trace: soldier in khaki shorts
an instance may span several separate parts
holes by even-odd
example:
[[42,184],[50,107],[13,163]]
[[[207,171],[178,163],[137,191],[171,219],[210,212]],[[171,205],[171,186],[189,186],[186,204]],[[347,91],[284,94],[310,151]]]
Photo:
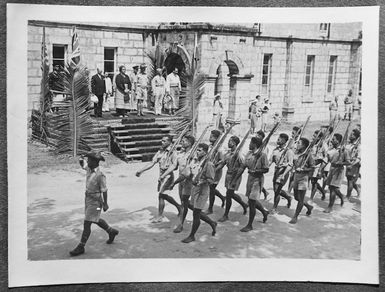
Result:
[[189,243],[195,240],[195,234],[199,228],[201,219],[212,227],[212,235],[216,235],[216,229],[217,223],[213,221],[206,215],[202,213],[202,209],[205,207],[210,193],[210,184],[212,184],[214,180],[214,164],[210,161],[205,162],[205,157],[208,151],[208,145],[204,143],[200,143],[197,148],[196,156],[190,164],[186,168],[185,172],[175,181],[174,185],[189,178],[192,180],[192,186],[190,203],[191,203],[193,210],[193,222],[191,231],[189,236],[181,241],[184,243]]
[[104,157],[99,153],[91,152],[85,156],[88,158],[86,164],[83,157],[80,158],[79,162],[82,168],[87,171],[86,178],[85,207],[84,227],[80,242],[76,248],[70,252],[70,256],[76,256],[84,253],[85,251],[84,247],[91,233],[91,227],[92,223],[96,224],[107,232],[109,236],[109,238],[106,243],[111,244],[114,240],[115,236],[118,235],[119,231],[110,227],[105,220],[100,218],[102,208],[106,212],[109,207],[107,203],[107,195],[106,178],[99,168],[99,161],[105,161]]

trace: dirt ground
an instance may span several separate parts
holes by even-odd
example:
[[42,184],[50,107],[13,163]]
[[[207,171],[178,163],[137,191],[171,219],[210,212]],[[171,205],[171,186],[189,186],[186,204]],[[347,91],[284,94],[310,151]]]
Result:
[[[78,166],[78,160],[68,155],[55,156],[52,150],[37,142],[29,142],[28,147],[28,259],[33,260],[132,258],[243,258],[247,257],[264,258],[348,259],[360,260],[360,201],[355,198],[340,208],[338,199],[333,213],[327,214],[322,212],[328,203],[328,195],[325,201],[320,201],[320,194],[316,195],[313,214],[309,217],[302,212],[297,225],[288,224],[297,204],[294,200],[291,209],[286,208],[286,200],[281,200],[278,214],[269,216],[268,221],[263,225],[261,216],[258,212],[254,223],[254,230],[245,234],[238,230],[247,224],[248,216],[242,215],[242,208],[234,202],[230,214],[230,221],[218,224],[216,236],[211,236],[211,228],[203,221],[196,235],[196,242],[184,244],[180,241],[190,233],[192,215],[189,211],[183,232],[175,235],[172,231],[178,222],[176,208],[166,203],[164,222],[155,224],[150,222],[150,218],[157,214],[157,201],[156,186],[159,168],[155,167],[137,179],[134,172],[143,167],[144,163],[126,163],[110,154],[106,154],[106,162],[101,162],[101,168],[107,178],[110,210],[102,214],[102,218],[121,231],[112,245],[106,245],[107,234],[96,225],[92,226],[92,233],[86,247],[86,253],[76,258],[70,258],[68,252],[76,246],[79,241],[82,231],[84,204],[85,172]],[[266,187],[270,194],[267,200],[262,202],[266,209],[272,208],[272,170],[266,176]],[[222,216],[223,210],[217,197],[212,219],[217,220]],[[244,200],[246,176],[245,173],[239,193]],[[179,202],[178,194],[174,189],[170,194]],[[217,188],[225,195],[222,181]],[[268,148],[272,147],[277,137],[273,137]],[[340,190],[346,194],[345,183]]]

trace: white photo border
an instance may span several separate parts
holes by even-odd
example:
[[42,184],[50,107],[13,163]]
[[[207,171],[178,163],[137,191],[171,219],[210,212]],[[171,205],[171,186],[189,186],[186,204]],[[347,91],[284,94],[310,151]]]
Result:
[[[378,163],[377,140],[378,68],[379,6],[363,7],[303,8],[213,7],[141,7],[135,6],[127,7],[117,6],[113,7],[13,4],[7,4],[7,93],[8,169],[8,235],[9,287],[60,284],[119,282],[157,282],[226,281],[302,281],[379,284],[378,226]],[[79,22],[153,22],[155,18],[157,22],[169,22],[173,21],[188,22],[255,23],[281,23],[362,22],[363,28],[362,55],[362,80],[364,101],[362,107],[362,185],[363,193],[361,225],[362,231],[361,260],[262,259],[128,259],[29,261],[27,255],[27,96],[27,68],[28,20]],[[103,269],[89,269],[94,264]],[[277,274],[273,272],[282,269],[286,272]]]

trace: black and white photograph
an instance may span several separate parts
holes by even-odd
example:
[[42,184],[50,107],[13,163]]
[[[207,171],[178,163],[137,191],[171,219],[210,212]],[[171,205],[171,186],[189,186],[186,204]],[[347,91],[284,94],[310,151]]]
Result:
[[[229,8],[157,7],[121,7],[121,12],[112,7],[89,7],[85,15],[84,8],[67,6],[8,5],[8,30],[14,30],[15,35],[9,36],[8,59],[18,62],[8,73],[8,91],[18,92],[8,103],[8,131],[14,131],[15,135],[8,135],[10,262],[10,286],[98,282],[175,281],[305,281],[367,283],[378,284],[377,153],[377,131],[378,7],[353,8],[296,10],[233,9],[235,16],[226,15]],[[93,270],[95,265],[106,265],[105,273]],[[23,21],[10,20],[10,15],[18,15]],[[25,45],[16,48],[21,38],[25,40]],[[249,273],[250,265],[254,265],[257,272]],[[285,267],[283,272],[276,274],[277,267]],[[55,18],[57,9],[66,11]],[[69,270],[68,274],[59,277],[58,273]]]

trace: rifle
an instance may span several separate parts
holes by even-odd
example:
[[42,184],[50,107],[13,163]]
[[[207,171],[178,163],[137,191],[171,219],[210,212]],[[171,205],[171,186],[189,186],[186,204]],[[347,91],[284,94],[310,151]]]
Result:
[[245,143],[251,132],[251,129],[249,129],[245,135],[242,140],[237,146],[232,157],[230,162],[229,165],[234,165],[235,163],[239,158],[239,154]]
[[194,156],[199,144],[201,143],[201,142],[208,130],[212,125],[213,124],[208,124],[210,125],[207,125],[196,142],[194,144],[191,149],[190,155],[188,156],[187,160],[187,164],[191,161]]
[[304,168],[311,154],[311,152],[313,148],[316,144],[316,140],[317,141],[319,137],[322,132],[321,130],[320,130],[317,135],[308,146],[304,152],[304,153],[300,155],[305,157],[304,158],[301,163],[300,166],[300,168]]
[[340,123],[341,119],[339,118],[333,130],[333,131],[328,137],[325,142],[327,143],[328,146],[335,133],[338,128],[338,127]]
[[262,143],[262,144],[257,151],[258,152],[253,153],[253,157],[254,155],[256,157],[255,162],[255,163],[252,168],[254,170],[256,169],[256,165],[258,161],[259,158],[266,147],[267,146],[270,139],[273,134],[275,133],[279,126],[281,122],[282,121],[278,121],[273,127],[269,133],[267,137],[266,136]]
[[204,160],[201,164],[197,174],[195,180],[199,181],[199,180],[205,169],[207,163],[210,161],[212,162],[217,154],[219,149],[222,145],[225,140],[225,139],[235,125],[240,123],[237,120],[236,122],[232,122],[228,128],[227,128],[225,133],[223,133],[221,137],[216,141],[211,149],[204,159]]
[[219,139],[217,139],[213,146],[207,155],[208,159],[211,161],[214,159],[219,149],[222,145],[225,140],[225,139],[235,125],[241,123],[238,121],[231,123],[229,127],[226,130],[221,136]]
[[311,117],[311,115],[309,115],[306,120],[304,124],[300,126],[299,134],[296,138],[295,136],[295,140],[294,143],[297,144],[300,139],[303,135],[305,129]]

